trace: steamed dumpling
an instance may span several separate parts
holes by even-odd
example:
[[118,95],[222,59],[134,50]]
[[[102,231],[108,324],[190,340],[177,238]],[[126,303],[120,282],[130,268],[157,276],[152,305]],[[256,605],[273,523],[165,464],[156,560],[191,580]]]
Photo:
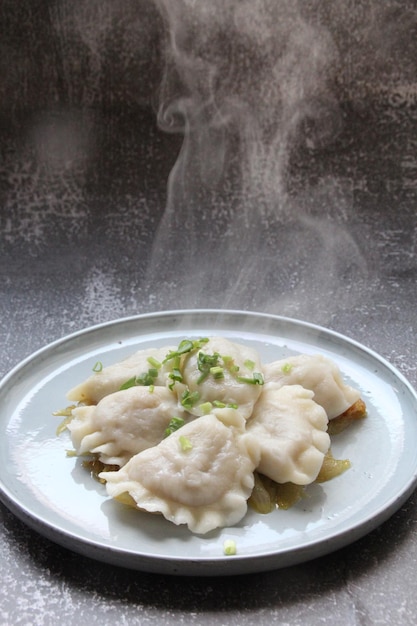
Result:
[[112,393],[106,396],[96,405],[78,407],[72,410],[73,417],[67,426],[70,432],[73,445],[77,454],[93,453],[98,454],[101,462],[123,466],[132,456],[145,449],[158,444],[163,438],[170,421],[174,417],[189,419],[183,410],[178,407],[175,396],[165,387],[154,387],[151,391],[149,387],[137,386],[125,390]]
[[328,420],[324,409],[313,400],[313,392],[298,385],[282,386],[278,383],[266,383],[263,389],[262,395],[256,405],[252,417],[247,423],[247,432],[255,437],[260,448],[260,461],[257,470],[278,483],[291,482],[300,485],[307,485],[315,480],[322,465],[325,453],[329,450],[330,438],[326,431]]
[[273,362],[264,366],[265,382],[273,382],[281,386],[286,385],[300,385],[314,392],[314,400],[325,409],[329,419],[339,416],[356,402],[360,397],[360,393],[342,381],[341,373],[336,363],[321,355],[312,355],[302,354]]
[[[133,377],[146,373],[152,368],[149,359],[154,359],[161,364],[167,352],[173,348],[165,347],[140,350],[129,357],[122,361],[105,367],[100,371],[93,374],[80,384],[70,390],[67,394],[67,399],[71,401],[93,403],[99,402],[103,397],[120,389],[123,384]],[[153,380],[153,385],[164,386],[166,381],[170,365],[165,365],[158,370],[158,375]]]
[[[226,404],[237,405],[240,413],[245,419],[249,417],[262,389],[262,384],[255,383],[256,378],[259,374],[259,382],[263,382],[262,367],[258,353],[252,348],[235,343],[221,337],[213,337],[197,351],[192,352],[185,357],[182,368],[183,384],[175,386],[179,396],[185,390],[191,394],[198,394],[198,401],[186,409],[196,415],[201,415],[200,405],[206,403],[220,402]],[[218,379],[210,370],[209,364],[205,376],[204,371],[205,364],[200,361],[206,357],[210,358],[218,354],[212,363],[217,368],[221,375]]]
[[233,525],[240,521],[247,511],[247,502],[254,484],[253,472],[257,464],[259,451],[252,438],[244,433],[242,425],[244,421],[234,409],[223,409],[218,415],[210,414],[196,419],[172,434],[155,447],[146,450],[135,456],[117,472],[103,472],[100,476],[106,480],[108,494],[116,498],[128,493],[139,509],[161,513],[168,520],[178,525],[185,524],[195,533],[206,533],[216,528]]

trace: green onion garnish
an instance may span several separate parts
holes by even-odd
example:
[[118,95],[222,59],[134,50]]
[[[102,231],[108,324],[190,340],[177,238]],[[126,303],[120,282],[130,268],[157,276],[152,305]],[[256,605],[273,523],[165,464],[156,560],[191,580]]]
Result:
[[239,371],[239,366],[236,365],[232,356],[222,355],[222,359],[225,367],[233,374]]
[[249,359],[245,361],[244,364],[246,368],[252,371],[253,370],[255,366],[255,362]]
[[257,385],[255,384],[262,385],[264,384],[264,379],[262,374],[257,372],[254,372],[252,378],[248,377],[241,376],[237,376],[238,381],[243,383]]
[[96,372],[97,373],[101,372],[103,368],[103,365],[101,361],[97,361],[92,369],[92,371]]
[[208,377],[209,373],[209,371],[202,373],[198,379],[197,380],[197,384],[201,384]]
[[237,548],[236,543],[234,540],[228,539],[230,540],[225,540],[223,544],[223,551],[226,556],[231,556],[236,554],[237,552]]
[[254,372],[253,375],[253,379],[255,384],[263,385],[264,383],[264,378],[262,373],[258,372]]
[[200,405],[199,404],[199,408],[204,416],[208,414],[211,413],[213,406],[211,403],[212,402],[206,402]]
[[182,393],[181,398],[181,404],[186,410],[190,410],[198,401],[200,397],[199,393],[197,391],[191,392],[187,389]]
[[191,450],[193,446],[192,445],[192,444],[188,438],[184,436],[179,436],[179,441],[182,451],[185,452]]
[[154,384],[155,379],[158,375],[158,370],[155,368],[150,368],[148,371],[141,374],[133,377],[129,379],[124,383],[120,386],[119,390],[125,390],[135,386],[149,386]]
[[216,408],[228,408],[237,409],[238,407],[238,405],[234,403],[230,403],[226,404],[223,402],[215,400],[214,402],[213,400],[213,406]]
[[212,355],[201,352],[198,354],[197,365],[199,370],[204,371],[212,367],[217,365],[220,356],[217,352]]
[[183,418],[175,417],[173,417],[170,421],[164,433],[165,437],[169,436],[172,433],[176,431],[183,426],[185,422]]
[[182,382],[183,378],[182,374],[180,370],[176,368],[175,368],[169,373],[169,377],[172,381],[169,385],[169,389],[173,389],[175,382]]
[[199,348],[205,343],[209,342],[208,338],[203,338],[199,340],[191,340],[185,339],[181,341],[177,349],[168,353],[165,358],[163,362],[164,363],[174,358],[179,357],[190,352]]
[[218,367],[218,364],[220,356],[219,353],[209,354],[204,353],[200,352],[197,359],[197,365],[198,369],[201,373],[201,375],[197,381],[197,384],[201,384],[207,377],[211,373],[212,369]]
[[137,385],[137,377],[133,377],[129,379],[124,383],[120,386],[119,390],[124,390],[128,389]]
[[290,372],[292,369],[293,365],[290,363],[285,363],[281,368],[283,373],[286,374],[290,373]]
[[152,366],[150,367],[157,369],[155,370],[159,370],[163,364],[153,357],[151,356],[147,358],[147,362]]
[[224,378],[224,372],[223,368],[219,366],[215,366],[210,368],[210,373],[213,377],[215,379],[219,379]]

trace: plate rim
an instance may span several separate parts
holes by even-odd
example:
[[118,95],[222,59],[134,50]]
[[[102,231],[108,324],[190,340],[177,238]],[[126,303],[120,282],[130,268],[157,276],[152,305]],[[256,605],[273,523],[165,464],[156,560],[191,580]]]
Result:
[[[332,535],[325,546],[322,539],[314,538],[297,547],[282,551],[278,549],[268,554],[238,555],[229,558],[224,555],[192,558],[181,556],[152,555],[104,545],[94,539],[79,536],[42,519],[13,496],[5,485],[0,468],[0,501],[22,522],[44,537],[72,551],[99,561],[127,568],[155,573],[207,576],[218,575],[232,575],[266,571],[297,564],[325,555],[354,542],[379,526],[395,513],[410,496],[417,485],[417,466],[404,484],[399,494],[386,505],[380,507],[348,529],[342,529]],[[130,324],[136,321],[188,316],[200,317],[209,315],[242,316],[251,319],[271,320],[276,323],[296,326],[326,335],[360,350],[389,370],[417,403],[417,392],[405,376],[384,357],[362,343],[339,332],[314,323],[295,318],[262,312],[233,309],[222,309],[202,308],[198,309],[172,309],[120,317],[76,330],[44,345],[22,359],[7,372],[0,381],[0,393],[7,392],[7,385],[34,360],[83,336],[123,324]],[[318,545],[323,545],[319,555],[315,553]]]

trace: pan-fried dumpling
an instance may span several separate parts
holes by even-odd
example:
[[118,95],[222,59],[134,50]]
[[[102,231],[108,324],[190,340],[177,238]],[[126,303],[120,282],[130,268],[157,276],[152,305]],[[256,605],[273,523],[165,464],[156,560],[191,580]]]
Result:
[[263,382],[262,367],[258,353],[252,348],[235,343],[221,337],[212,337],[199,350],[191,352],[185,357],[182,367],[182,384],[176,385],[175,389],[181,399],[185,393],[187,398],[197,398],[185,408],[196,415],[201,415],[201,404],[219,402],[228,405],[237,405],[239,411],[244,418],[248,418],[252,411],[253,407],[261,392]]
[[339,416],[356,402],[360,397],[360,392],[344,383],[339,369],[336,363],[322,355],[312,355],[302,354],[264,365],[265,382],[274,382],[282,386],[298,384],[314,392],[314,400],[324,408],[329,419]]
[[73,419],[66,425],[71,434],[72,442],[77,454],[93,453],[98,454],[101,461],[108,464],[124,465],[132,456],[145,449],[156,445],[164,438],[166,430],[172,418],[176,417],[186,420],[190,418],[177,404],[175,395],[165,387],[150,387],[136,386],[125,390],[115,392],[104,397],[97,405],[85,406],[80,406],[72,410]]
[[[203,534],[219,527],[233,525],[240,521],[247,511],[247,502],[254,484],[253,472],[258,462],[259,450],[253,439],[243,432],[244,419],[233,409],[222,409],[218,416],[211,414],[199,417],[172,434],[156,446],[138,454],[117,472],[101,472],[100,477],[106,480],[108,495],[122,499],[128,493],[139,509],[161,513],[168,520],[176,524],[187,524],[190,530],[196,533]],[[241,421],[240,426],[229,425]]]
[[257,470],[278,483],[291,482],[300,485],[307,485],[315,480],[322,465],[325,453],[329,450],[330,438],[326,431],[328,420],[324,409],[313,400],[313,392],[298,385],[282,386],[278,383],[268,383],[264,385],[262,394],[256,405],[252,416],[247,423],[247,432],[255,437],[260,447],[260,461]]
[[[119,390],[125,384],[134,377],[144,377],[143,384],[152,384],[160,386],[165,385],[166,379],[170,368],[170,364],[162,365],[156,371],[153,362],[156,361],[160,365],[170,347],[139,350],[129,357],[122,361],[108,366],[93,374],[80,384],[70,390],[67,394],[67,399],[71,401],[91,403],[95,404],[101,400],[104,396]],[[149,376],[150,370],[155,376]]]

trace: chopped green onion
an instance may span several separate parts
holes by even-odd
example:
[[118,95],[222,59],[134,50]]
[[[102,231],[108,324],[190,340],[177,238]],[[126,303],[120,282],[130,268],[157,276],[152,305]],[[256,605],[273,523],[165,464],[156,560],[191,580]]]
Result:
[[175,368],[169,373],[169,377],[172,381],[169,385],[169,389],[173,389],[175,382],[182,382],[183,378],[182,374],[180,370],[176,368]]
[[185,422],[183,418],[175,417],[173,417],[170,421],[164,433],[165,437],[169,436],[172,433],[176,431],[183,426]]
[[152,393],[153,393],[155,388],[154,384],[150,384],[152,385],[149,385],[149,392]]
[[254,372],[253,374],[254,384],[264,385],[264,378],[262,373],[258,372]]
[[210,402],[206,402],[200,405],[199,404],[199,408],[204,416],[208,414],[211,413],[213,406]]
[[164,363],[174,358],[179,357],[190,352],[199,348],[205,343],[209,341],[206,337],[201,339],[192,341],[192,340],[185,339],[181,341],[177,349],[168,353],[165,358],[163,362]]
[[194,346],[193,341],[185,339],[181,341],[176,351],[175,352],[175,356],[177,356],[190,352],[193,348]]
[[197,380],[197,384],[201,384],[207,378],[209,374],[209,373],[208,369],[205,373],[204,371]]
[[223,551],[226,556],[231,556],[236,555],[237,551],[236,541],[229,539],[224,541],[223,546]]
[[293,365],[290,363],[285,363],[281,368],[283,373],[286,374],[290,373],[291,369],[292,371]]
[[157,370],[148,370],[150,371],[144,373],[137,377],[137,385],[146,386],[148,386],[154,383],[154,379],[156,378],[158,374]]
[[197,359],[197,365],[198,369],[201,373],[201,375],[197,381],[197,384],[201,384],[205,380],[209,374],[212,368],[217,367],[220,356],[217,352],[212,355],[200,352]]
[[120,386],[119,390],[125,390],[137,385],[137,378],[136,376],[129,379],[124,383]]
[[181,405],[187,410],[191,409],[197,402],[199,400],[200,396],[198,392],[197,391],[191,392],[187,389],[182,393],[181,400]]
[[192,444],[188,438],[184,436],[179,436],[179,441],[182,451],[185,452],[191,450],[193,446],[192,445]]
[[238,407],[238,405],[234,403],[230,403],[226,404],[223,402],[219,401],[215,400],[217,401],[213,401],[213,406],[216,408],[228,408],[237,409]]
[[151,356],[147,358],[147,362],[152,366],[150,367],[157,369],[155,370],[159,370],[163,364],[153,357]]
[[255,366],[255,362],[249,359],[245,361],[244,364],[246,368],[252,371],[253,370]]
[[148,371],[143,373],[138,376],[135,376],[129,379],[124,383],[120,386],[119,390],[125,390],[135,386],[149,386],[154,384],[154,380],[158,375],[158,370],[154,368],[150,368]]
[[210,373],[214,378],[215,379],[219,379],[224,378],[224,370],[221,366],[210,367]]
[[217,365],[220,356],[217,352],[212,355],[201,352],[198,354],[197,365],[199,370],[204,371],[212,367]]
[[254,372],[252,378],[248,377],[241,376],[237,376],[237,380],[240,382],[250,384],[257,385],[255,384],[262,385],[264,384],[264,379],[262,374],[257,372]]
[[101,372],[103,369],[103,365],[101,361],[97,361],[92,369],[92,371],[96,372],[97,373]]
[[221,357],[223,361],[224,365],[231,373],[235,373],[239,371],[239,366],[235,364],[233,357],[225,355]]
[[193,346],[192,342],[187,340],[185,340],[180,343],[176,351],[171,351],[168,353],[162,363],[166,363],[168,361],[178,357],[192,350]]

